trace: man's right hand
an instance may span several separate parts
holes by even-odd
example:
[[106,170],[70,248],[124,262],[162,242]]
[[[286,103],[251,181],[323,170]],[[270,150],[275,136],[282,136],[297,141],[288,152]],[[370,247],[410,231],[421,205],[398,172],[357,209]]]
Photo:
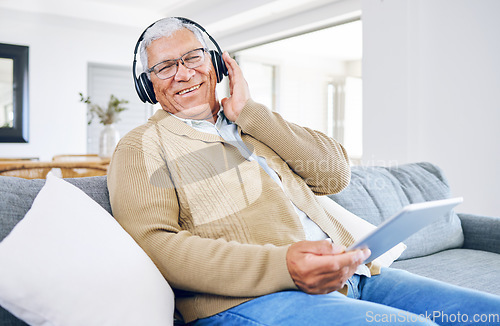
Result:
[[250,98],[250,93],[248,85],[239,66],[235,60],[225,51],[222,56],[228,70],[230,96],[221,100],[225,116],[231,121],[235,122],[239,115],[242,109]]
[[287,251],[286,259],[288,270],[297,287],[304,292],[311,294],[326,294],[341,289],[352,275],[360,264],[369,257],[370,253],[369,249],[357,250],[345,253],[345,247],[334,245],[328,240],[322,240],[320,241],[302,241],[292,244]]

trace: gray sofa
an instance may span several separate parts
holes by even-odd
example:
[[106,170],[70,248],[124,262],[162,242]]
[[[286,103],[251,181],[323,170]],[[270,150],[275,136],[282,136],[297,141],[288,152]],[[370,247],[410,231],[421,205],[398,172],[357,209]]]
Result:
[[[500,218],[452,213],[448,216],[420,231],[405,241],[408,248],[391,267],[404,269],[418,274],[455,284],[500,295],[500,286],[497,281],[497,275],[500,268]],[[393,167],[353,167],[351,184],[339,194],[328,196],[347,209],[373,224],[378,225],[406,204],[450,197],[450,189],[442,171],[435,165],[428,163],[414,163]],[[1,176],[0,181],[0,241],[6,237],[12,229],[23,217],[29,209],[34,199],[46,180],[28,180]],[[66,180],[80,188],[109,212],[111,212],[105,176],[69,179]],[[0,307],[0,326],[27,325]]]

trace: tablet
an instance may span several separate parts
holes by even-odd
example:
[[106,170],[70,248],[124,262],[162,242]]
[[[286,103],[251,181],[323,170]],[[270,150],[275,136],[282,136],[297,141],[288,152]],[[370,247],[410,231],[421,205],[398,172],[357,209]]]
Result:
[[454,207],[463,201],[462,197],[431,201],[407,205],[400,211],[368,234],[346,249],[346,251],[368,248],[371,250],[371,254],[364,263],[369,263],[383,254],[421,229],[443,217],[447,213]]

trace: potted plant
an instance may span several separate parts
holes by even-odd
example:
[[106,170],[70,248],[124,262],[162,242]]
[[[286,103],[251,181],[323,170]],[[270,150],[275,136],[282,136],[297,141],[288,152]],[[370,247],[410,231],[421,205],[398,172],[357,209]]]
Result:
[[119,121],[119,117],[120,113],[128,109],[122,105],[129,102],[126,100],[119,99],[112,94],[111,95],[106,108],[92,102],[88,96],[86,97],[81,93],[79,93],[80,97],[80,101],[88,105],[88,124],[91,124],[94,118],[97,117],[99,121],[104,127],[100,134],[99,149],[99,156],[103,158],[110,158],[119,139],[119,134],[114,124]]

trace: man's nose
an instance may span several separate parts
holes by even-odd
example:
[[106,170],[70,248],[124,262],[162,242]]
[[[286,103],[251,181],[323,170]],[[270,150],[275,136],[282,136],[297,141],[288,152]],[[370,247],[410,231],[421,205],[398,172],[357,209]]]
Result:
[[179,60],[178,62],[177,71],[174,77],[176,81],[186,81],[190,79],[195,73],[194,69],[187,68],[184,64],[182,60]]

